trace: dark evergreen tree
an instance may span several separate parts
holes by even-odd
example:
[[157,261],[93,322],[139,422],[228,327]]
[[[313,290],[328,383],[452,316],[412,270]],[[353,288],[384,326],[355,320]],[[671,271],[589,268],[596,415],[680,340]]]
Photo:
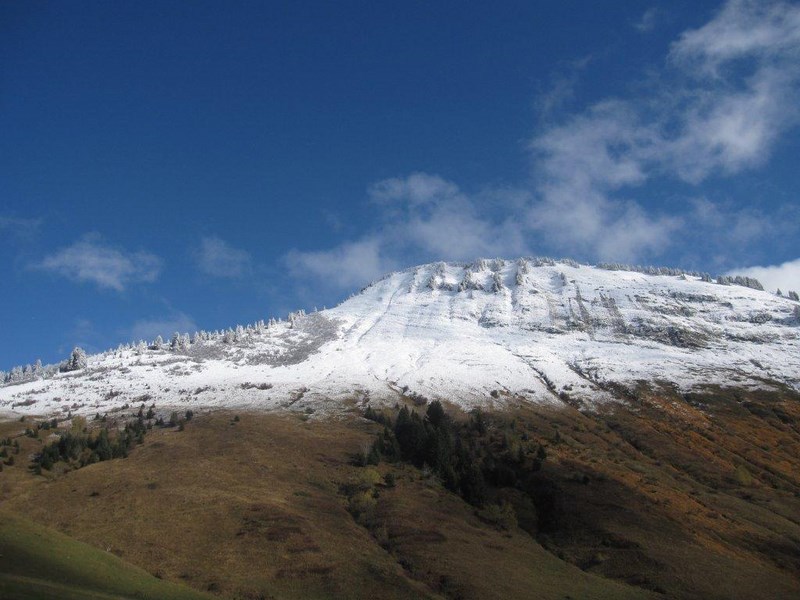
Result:
[[428,421],[435,427],[440,427],[446,418],[444,410],[440,401],[434,400],[428,407],[426,414]]

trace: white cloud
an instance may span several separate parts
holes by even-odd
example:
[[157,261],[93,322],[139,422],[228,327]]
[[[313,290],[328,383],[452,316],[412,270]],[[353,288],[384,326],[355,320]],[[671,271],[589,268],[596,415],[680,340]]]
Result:
[[438,176],[425,173],[417,172],[406,177],[385,179],[374,184],[369,188],[368,193],[372,200],[379,203],[402,202],[414,207],[448,199],[458,195],[459,191],[456,185]]
[[580,80],[579,76],[593,60],[592,54],[577,60],[560,62],[557,66],[557,72],[547,87],[537,94],[534,103],[534,107],[541,122],[548,122],[554,114],[562,109],[575,98],[575,92]]
[[381,241],[374,237],[342,244],[329,250],[302,252],[294,250],[288,253],[284,259],[294,277],[304,279],[311,278],[331,287],[341,289],[350,289],[361,286],[393,269],[394,265],[391,259],[382,255]]
[[156,280],[161,270],[162,262],[156,255],[144,251],[128,252],[102,244],[100,238],[94,235],[87,235],[81,240],[46,257],[39,263],[34,266],[57,274],[72,280],[92,282],[102,288],[109,288],[121,292],[130,284],[140,282],[151,282]]
[[724,5],[711,21],[700,28],[684,32],[671,48],[668,61],[686,78],[677,92],[684,98],[685,106],[676,114],[662,115],[662,120],[678,117],[682,126],[678,135],[667,139],[665,144],[679,175],[688,181],[697,182],[716,170],[729,174],[760,165],[767,159],[777,137],[798,121],[798,99],[800,95],[800,5],[758,0],[732,0]]
[[479,256],[490,256],[518,254],[524,252],[523,236],[519,225],[509,221],[497,224],[486,214],[481,214],[477,201],[463,195],[438,204],[432,211],[424,213],[414,213],[406,222],[395,222],[393,226],[400,237],[400,241],[418,250],[431,259],[456,260],[471,260]]
[[348,241],[327,250],[304,252],[293,250],[283,258],[294,276],[301,279],[314,279],[337,289],[353,289],[403,265],[411,256],[416,260],[472,260],[479,256],[503,256],[523,254],[527,251],[521,224],[503,214],[500,218],[492,217],[489,209],[496,200],[506,205],[523,202],[527,194],[513,190],[491,190],[472,196],[461,191],[457,185],[437,175],[417,172],[405,177],[386,179],[369,187],[368,196],[382,207],[382,220],[379,228],[354,241]]
[[575,90],[578,80],[577,75],[573,73],[567,76],[561,76],[555,79],[547,90],[539,95],[534,103],[541,120],[549,119],[552,114],[563,107],[566,103],[574,98]]
[[[659,210],[648,209],[633,198],[655,180],[673,180],[695,186],[712,176],[731,176],[762,165],[783,133],[798,122],[800,99],[800,4],[731,0],[703,27],[685,32],[671,45],[665,68],[629,99],[608,98],[557,120],[554,115],[570,97],[576,80],[567,77],[541,98],[538,107],[543,128],[529,143],[534,178],[527,187],[469,193],[438,175],[421,172],[376,182],[367,193],[382,213],[379,225],[355,241],[349,240],[332,249],[313,252],[293,251],[287,258],[295,274],[324,276],[344,287],[412,260],[469,260],[479,256],[532,254],[539,249],[597,260],[643,261],[657,256],[676,244],[701,236],[703,246],[715,249],[754,241],[785,229],[777,214],[765,215],[756,209],[716,205],[708,200],[666,204]],[[636,25],[643,30],[653,27],[657,12],[650,9]]]
[[195,253],[199,268],[206,274],[217,277],[232,278],[237,278],[246,274],[251,269],[251,257],[249,253],[243,250],[232,247],[228,243],[216,236],[207,236],[202,239],[200,247]]
[[[540,133],[531,142],[540,201],[532,206],[527,220],[552,243],[567,249],[578,247],[602,258],[636,259],[665,249],[684,219],[649,213],[640,205],[619,199],[620,194],[658,177],[672,177],[695,185],[713,174],[732,175],[764,164],[781,133],[797,123],[800,79],[800,6],[734,1],[727,4],[706,26],[684,33],[671,49],[670,62],[674,70],[647,95],[628,100],[604,100]],[[737,68],[728,68],[734,60]]]
[[4,216],[0,215],[0,229],[21,230],[37,229],[42,224],[42,219],[34,218],[24,218]]
[[671,56],[674,60],[692,63],[705,74],[715,73],[727,63],[744,58],[773,59],[791,59],[797,57],[800,46],[800,5],[762,0],[731,0],[725,4],[713,19],[702,27],[684,32],[672,46]]
[[672,138],[665,137],[659,144],[659,150],[670,160],[664,165],[673,168],[678,176],[691,183],[698,183],[714,172],[730,175],[762,165],[766,161],[777,138],[787,129],[796,124],[798,116],[796,105],[800,72],[794,73],[765,66],[748,78],[744,88],[736,91],[714,88],[699,92],[680,116],[683,124],[680,134]]
[[651,7],[644,12],[638,21],[633,22],[634,28],[641,33],[646,33],[653,30],[657,22],[660,11],[655,7]]
[[41,218],[28,218],[12,217],[0,215],[0,229],[3,233],[3,239],[8,240],[12,238],[19,240],[26,240],[33,237],[38,231],[43,221]]
[[655,253],[665,248],[673,231],[682,224],[680,219],[661,215],[650,216],[637,203],[614,199],[610,194],[624,187],[633,187],[645,182],[659,139],[657,131],[650,127],[641,125],[633,108],[620,101],[608,101],[596,105],[584,114],[573,118],[565,124],[551,128],[533,140],[531,144],[537,181],[538,200],[529,207],[527,218],[528,225],[554,246],[595,255],[602,260],[631,260],[648,253]]
[[131,341],[145,340],[147,343],[153,340],[160,335],[166,341],[174,332],[185,333],[191,333],[199,329],[191,317],[182,312],[176,312],[166,316],[140,320],[135,322],[130,329],[129,333]]
[[691,201],[691,209],[687,219],[697,224],[702,230],[697,230],[697,235],[702,236],[704,231],[728,246],[732,244],[743,246],[748,245],[764,236],[781,234],[791,235],[792,230],[798,227],[791,218],[785,220],[786,215],[780,214],[766,214],[754,207],[737,208],[725,203],[711,201],[706,198],[696,198]]
[[800,292],[800,258],[777,265],[767,266],[755,266],[730,270],[729,275],[741,275],[753,277],[759,280],[767,291],[775,292],[778,288],[785,294],[789,291],[796,291]]

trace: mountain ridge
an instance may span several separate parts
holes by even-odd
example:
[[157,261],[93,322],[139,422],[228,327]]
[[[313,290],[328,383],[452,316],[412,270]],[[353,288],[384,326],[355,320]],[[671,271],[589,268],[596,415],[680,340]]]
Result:
[[585,266],[569,259],[523,258],[513,260],[481,259],[471,263],[430,263],[387,274],[330,310],[291,313],[287,321],[269,320],[221,332],[178,335],[168,344],[136,344],[88,357],[86,367],[38,378],[0,387],[0,411],[46,413],[67,410],[89,413],[103,412],[150,397],[163,405],[228,406],[307,409],[334,408],[344,400],[444,399],[466,406],[513,401],[570,402],[587,407],[619,399],[616,386],[671,385],[687,391],[702,385],[754,387],[784,386],[800,390],[800,305],[795,298],[770,295],[754,279],[718,277],[676,269],[614,265]]

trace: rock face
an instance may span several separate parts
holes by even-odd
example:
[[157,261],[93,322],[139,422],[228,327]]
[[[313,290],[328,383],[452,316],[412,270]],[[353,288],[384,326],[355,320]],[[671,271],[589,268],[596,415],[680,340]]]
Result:
[[334,408],[349,400],[397,401],[401,396],[445,399],[467,406],[516,400],[553,403],[568,401],[586,407],[614,399],[616,391],[645,382],[687,391],[705,384],[747,388],[785,386],[800,390],[800,321],[797,301],[746,286],[712,282],[709,277],[670,271],[665,275],[602,268],[546,259],[495,260],[467,264],[433,263],[390,274],[331,310],[291,315],[290,321],[251,326],[216,335],[195,336],[194,341],[158,347],[130,347],[89,357],[87,368],[39,380],[0,387],[0,410],[42,414],[68,409],[93,414],[136,402],[156,402],[160,405],[283,407],[306,409]]

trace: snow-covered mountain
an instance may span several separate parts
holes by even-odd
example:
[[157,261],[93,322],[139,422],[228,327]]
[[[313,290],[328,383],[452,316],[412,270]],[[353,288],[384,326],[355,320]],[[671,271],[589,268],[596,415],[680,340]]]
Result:
[[314,411],[366,400],[396,402],[401,396],[445,399],[466,406],[521,400],[556,404],[567,401],[588,406],[614,399],[613,390],[643,382],[686,390],[710,384],[749,387],[785,385],[800,390],[800,302],[742,285],[726,285],[704,276],[661,270],[668,275],[596,267],[546,259],[497,260],[480,260],[472,264],[433,263],[390,274],[331,310],[291,315],[289,321],[264,323],[212,335],[187,336],[159,347],[141,344],[88,357],[87,366],[47,378],[0,386],[0,411],[41,415],[70,410],[91,415],[145,402],[162,406],[281,408]]

